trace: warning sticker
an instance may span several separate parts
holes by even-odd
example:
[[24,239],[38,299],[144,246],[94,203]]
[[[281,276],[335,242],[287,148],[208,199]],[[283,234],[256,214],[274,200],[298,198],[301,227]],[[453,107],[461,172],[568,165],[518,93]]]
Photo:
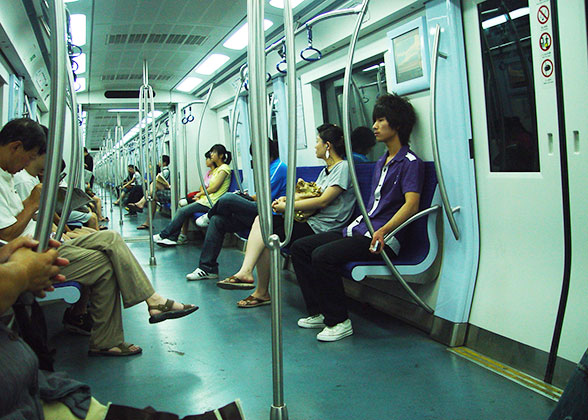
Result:
[[552,60],[548,59],[545,59],[542,63],[541,67],[542,75],[546,78],[548,78],[552,76],[554,69]]
[[547,32],[543,32],[540,37],[539,42],[541,50],[545,52],[549,50],[551,47],[552,43],[552,39],[551,35]]
[[539,9],[537,13],[537,18],[539,23],[543,25],[547,23],[549,21],[550,13],[549,9],[546,5],[542,5]]

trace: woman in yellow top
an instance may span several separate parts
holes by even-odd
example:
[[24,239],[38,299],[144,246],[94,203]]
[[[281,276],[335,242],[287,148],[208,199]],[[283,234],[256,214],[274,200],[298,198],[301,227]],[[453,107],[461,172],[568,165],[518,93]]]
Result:
[[231,176],[231,170],[228,164],[231,162],[232,158],[231,152],[227,151],[225,146],[216,143],[209,151],[211,160],[216,166],[212,171],[210,182],[206,190],[213,204],[209,202],[203,188],[195,196],[195,202],[179,209],[174,218],[160,233],[154,236],[154,240],[158,245],[165,246],[173,246],[187,242],[185,235],[180,235],[183,224],[195,213],[207,213],[215,203],[229,188]]

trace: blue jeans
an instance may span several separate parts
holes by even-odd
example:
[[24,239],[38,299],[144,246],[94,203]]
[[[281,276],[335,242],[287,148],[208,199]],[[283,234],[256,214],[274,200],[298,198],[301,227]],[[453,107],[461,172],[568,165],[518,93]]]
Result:
[[159,234],[161,238],[167,238],[176,242],[181,231],[182,226],[185,220],[193,216],[194,213],[198,212],[203,213],[207,213],[211,208],[195,202],[184,207],[179,208],[174,218]]
[[208,213],[210,221],[202,248],[198,267],[209,273],[218,273],[218,267],[217,258],[221,251],[225,233],[229,233],[238,232],[243,230],[250,229],[258,213],[256,202],[250,201],[235,194],[224,194],[217,202]]
[[561,397],[549,420],[582,420],[588,418],[588,349],[578,364],[574,373],[567,384]]

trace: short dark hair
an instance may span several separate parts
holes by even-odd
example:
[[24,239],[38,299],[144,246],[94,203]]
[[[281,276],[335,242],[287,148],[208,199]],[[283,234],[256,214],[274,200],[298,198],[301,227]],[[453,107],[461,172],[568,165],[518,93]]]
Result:
[[275,160],[279,158],[279,145],[278,141],[268,138],[269,144],[269,149],[270,161],[272,162]]
[[167,155],[162,155],[162,163],[169,165],[170,163],[170,157]]
[[376,144],[376,139],[372,129],[365,127],[357,127],[351,134],[352,150],[357,153],[363,154],[367,154],[372,147]]
[[380,118],[385,118],[390,126],[398,132],[401,145],[408,145],[412,129],[416,121],[416,115],[413,107],[408,100],[395,94],[386,94],[379,97],[376,101],[373,112],[373,122]]
[[32,119],[26,118],[20,118],[9,121],[0,131],[0,145],[3,146],[16,141],[20,141],[22,144],[25,151],[30,151],[38,147],[40,155],[46,153],[47,137],[41,125]]
[[340,127],[332,125],[334,126],[326,129],[321,132],[319,132],[319,136],[324,143],[329,142],[333,147],[336,153],[341,157],[345,157],[345,146],[343,138],[343,131]]

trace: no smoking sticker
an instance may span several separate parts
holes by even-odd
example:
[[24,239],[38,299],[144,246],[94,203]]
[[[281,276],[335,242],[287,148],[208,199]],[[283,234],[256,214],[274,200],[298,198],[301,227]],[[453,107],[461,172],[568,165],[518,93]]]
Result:
[[553,66],[553,62],[549,59],[545,59],[547,60],[544,60],[541,66],[542,75],[546,78],[549,78],[553,73],[554,68]]
[[548,21],[550,16],[550,12],[548,7],[544,5],[539,8],[537,15],[538,22],[541,24],[546,24]]
[[550,34],[546,32],[544,32],[541,36],[539,40],[541,50],[544,51],[548,51],[550,48],[552,44],[552,38]]

